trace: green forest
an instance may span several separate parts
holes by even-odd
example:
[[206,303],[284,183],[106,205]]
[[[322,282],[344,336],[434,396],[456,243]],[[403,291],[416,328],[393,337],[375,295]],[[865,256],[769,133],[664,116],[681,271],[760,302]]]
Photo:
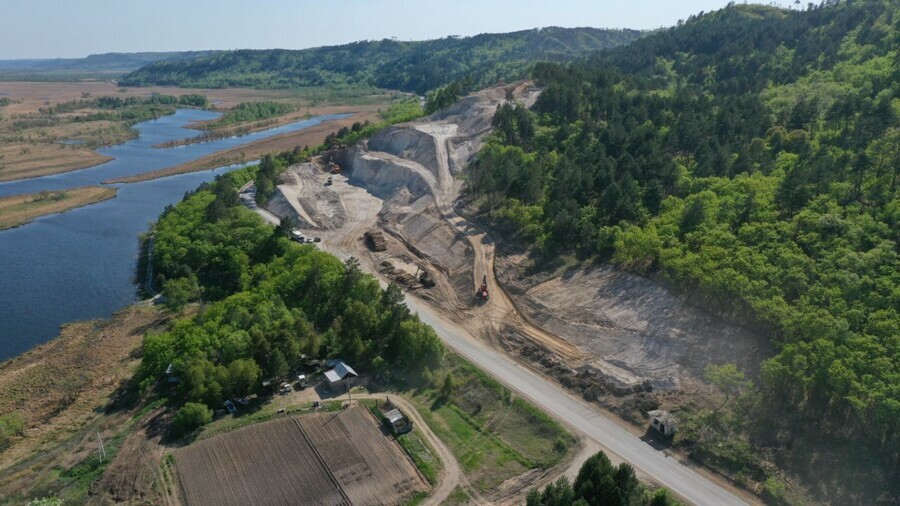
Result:
[[612,30],[589,28],[556,28],[552,27],[500,34],[484,34],[471,37],[456,37],[414,42],[390,40],[370,41],[301,50],[243,50],[223,52],[186,60],[155,62],[125,76],[119,83],[124,86],[172,85],[186,87],[238,87],[279,88],[368,85],[423,94],[430,90],[471,75],[477,87],[483,87],[504,80],[515,80],[525,76],[528,68],[534,61],[563,61],[595,51],[630,43],[643,34],[635,30]]
[[156,280],[166,294],[168,308],[181,312],[190,301],[202,301],[200,313],[177,320],[167,332],[146,335],[143,344],[143,356],[137,380],[143,390],[151,387],[163,378],[168,367],[180,378],[174,400],[188,403],[189,412],[204,413],[196,404],[217,408],[226,399],[258,392],[262,380],[283,377],[310,359],[341,357],[377,378],[390,379],[395,369],[413,377],[439,364],[444,350],[435,332],[412,315],[403,302],[403,292],[394,284],[383,290],[372,276],[363,273],[354,259],[344,263],[310,245],[301,245],[289,240],[290,222],[273,229],[239,203],[236,189],[255,176],[256,167],[232,172],[190,194],[179,204],[166,209],[154,229],[154,250],[152,259]]
[[777,354],[762,364],[758,382],[766,402],[752,411],[756,421],[786,428],[815,420],[817,430],[839,441],[862,443],[889,471],[888,481],[900,482],[900,263],[900,200],[897,189],[900,166],[900,34],[897,2],[828,2],[799,11],[736,4],[719,11],[691,17],[677,26],[572,64],[537,63],[532,73],[544,91],[532,109],[511,105],[500,106],[494,119],[495,132],[469,174],[469,198],[480,216],[503,234],[531,248],[538,262],[546,265],[565,254],[584,261],[610,262],[637,273],[662,277],[693,302],[769,335]]
[[296,107],[292,105],[278,102],[265,101],[261,102],[242,102],[226,112],[222,117],[207,125],[208,130],[238,123],[263,120],[287,114],[294,111]]
[[532,489],[526,496],[526,506],[577,506],[600,505],[609,506],[661,506],[681,504],[671,497],[666,489],[652,490],[638,480],[634,468],[629,464],[624,462],[615,467],[604,452],[600,451],[586,460],[581,466],[575,480],[571,482],[564,476],[542,489]]

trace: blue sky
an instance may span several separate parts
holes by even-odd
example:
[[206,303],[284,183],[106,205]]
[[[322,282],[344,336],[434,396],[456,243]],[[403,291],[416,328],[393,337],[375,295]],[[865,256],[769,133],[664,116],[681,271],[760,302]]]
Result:
[[[0,0],[0,59],[64,57],[81,57],[92,53],[252,48],[303,48],[362,40],[396,37],[401,40],[415,40],[490,32],[502,32],[546,26],[583,26],[646,29],[672,25],[694,13],[718,9],[727,4],[726,0],[457,0],[83,0]],[[785,6],[789,0],[777,0]]]

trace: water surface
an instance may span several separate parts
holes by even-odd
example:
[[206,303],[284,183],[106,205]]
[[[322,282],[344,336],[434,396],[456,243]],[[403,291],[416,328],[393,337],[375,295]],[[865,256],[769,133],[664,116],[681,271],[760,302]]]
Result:
[[[139,246],[138,238],[168,205],[179,202],[184,194],[220,174],[239,166],[230,166],[210,171],[196,172],[137,183],[116,185],[118,194],[116,198],[56,215],[44,216],[25,226],[0,232],[0,361],[17,355],[56,336],[62,324],[78,320],[106,317],[136,300],[136,288],[133,283]],[[104,180],[138,174],[187,162],[211,153],[274,135],[303,129],[340,116],[323,116],[244,136],[166,149],[152,148],[158,143],[186,138],[197,132],[182,128],[191,122],[216,118],[216,113],[197,110],[180,110],[173,115],[137,125],[140,138],[98,151],[116,159],[92,168],[51,176],[0,184],[0,196],[99,184]]]

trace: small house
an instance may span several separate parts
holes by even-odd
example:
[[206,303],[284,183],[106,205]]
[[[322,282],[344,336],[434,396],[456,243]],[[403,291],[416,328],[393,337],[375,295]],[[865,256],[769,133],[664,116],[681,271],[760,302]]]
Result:
[[336,387],[342,379],[355,377],[359,376],[353,369],[342,361],[338,360],[330,363],[329,365],[333,364],[332,369],[327,370],[324,374],[329,387]]
[[668,437],[673,436],[677,429],[677,422],[673,414],[664,410],[655,410],[647,412],[647,413],[651,421],[651,427],[661,434]]
[[383,414],[385,420],[391,429],[394,435],[399,435],[412,431],[412,422],[406,418],[400,410],[395,408],[388,411]]

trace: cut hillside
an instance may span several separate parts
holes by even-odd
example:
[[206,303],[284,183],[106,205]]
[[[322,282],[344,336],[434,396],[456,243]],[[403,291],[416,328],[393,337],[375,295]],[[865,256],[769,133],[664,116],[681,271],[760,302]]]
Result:
[[[604,272],[605,267],[569,268],[565,266],[606,264],[663,281],[682,300],[752,330],[767,339],[773,355],[763,361],[768,345],[747,349],[726,332],[713,339],[719,348],[694,350],[716,367],[702,374],[721,386],[722,399],[687,408],[675,443],[743,480],[758,481],[775,500],[787,500],[788,491],[772,462],[790,470],[819,497],[847,503],[897,499],[900,467],[900,344],[898,229],[900,109],[897,2],[829,2],[800,11],[735,4],[571,65],[537,64],[533,74],[543,90],[534,107],[502,106],[493,117],[494,133],[469,169],[466,205],[476,219],[519,247],[527,275],[549,269],[565,272],[559,282],[523,282],[521,290],[550,319],[575,310],[564,296],[567,289],[590,285],[595,292],[581,300],[597,325],[623,316],[604,292],[612,285],[621,296],[634,293]],[[646,323],[675,334],[679,328],[677,314],[656,314]],[[681,360],[696,371],[702,367],[689,353]],[[649,356],[636,358],[644,366],[654,363]],[[852,454],[857,447],[867,447],[866,456]],[[700,332],[706,325],[692,322],[689,327]]]

